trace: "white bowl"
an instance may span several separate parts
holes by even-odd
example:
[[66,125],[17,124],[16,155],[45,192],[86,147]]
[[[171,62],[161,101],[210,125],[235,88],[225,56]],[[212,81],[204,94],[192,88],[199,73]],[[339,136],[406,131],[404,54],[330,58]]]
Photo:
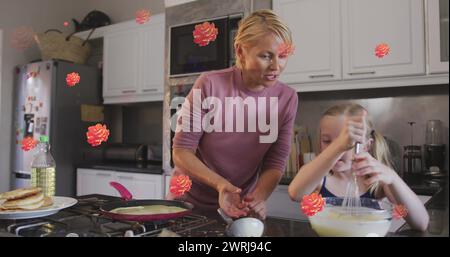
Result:
[[392,206],[388,203],[366,198],[361,198],[361,205],[363,206],[357,209],[361,212],[356,215],[352,215],[342,211],[342,198],[332,197],[326,197],[325,200],[326,203],[323,210],[308,218],[312,227],[319,236],[332,237],[346,237],[385,236],[390,227],[392,217],[390,211]]
[[244,217],[246,218],[241,218],[236,220],[229,226],[228,230],[228,234],[229,236],[240,237],[261,237],[264,231],[264,226],[263,222],[258,219],[249,217]]

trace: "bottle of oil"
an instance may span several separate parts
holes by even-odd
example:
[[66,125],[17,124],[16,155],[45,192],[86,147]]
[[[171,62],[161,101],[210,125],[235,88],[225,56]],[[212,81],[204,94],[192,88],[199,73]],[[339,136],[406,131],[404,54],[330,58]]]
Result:
[[37,147],[39,152],[35,155],[31,165],[31,180],[32,186],[40,187],[45,196],[55,196],[55,162],[50,152],[50,147],[47,136],[40,136],[40,142]]

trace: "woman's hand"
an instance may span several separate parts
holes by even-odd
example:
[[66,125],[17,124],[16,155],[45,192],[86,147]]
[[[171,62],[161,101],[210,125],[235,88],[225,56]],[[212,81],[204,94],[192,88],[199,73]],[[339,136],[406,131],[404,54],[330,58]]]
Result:
[[265,201],[261,199],[257,199],[254,192],[247,194],[244,198],[244,202],[247,202],[250,210],[249,215],[257,218],[263,220],[265,220],[267,213],[266,201]]
[[241,189],[238,188],[229,183],[220,186],[218,192],[219,190],[219,205],[222,210],[229,216],[233,218],[238,218],[243,216],[247,216],[249,209],[246,202],[243,202],[240,195]]
[[344,125],[336,141],[339,143],[343,151],[351,150],[357,142],[365,144],[366,140],[366,128],[365,119],[366,113],[356,116],[345,116]]
[[394,170],[372,157],[368,152],[364,152],[355,156],[355,159],[352,165],[352,169],[356,174],[357,176],[361,176],[363,179],[363,183],[369,186],[377,181],[386,185],[391,185],[393,182],[396,174]]

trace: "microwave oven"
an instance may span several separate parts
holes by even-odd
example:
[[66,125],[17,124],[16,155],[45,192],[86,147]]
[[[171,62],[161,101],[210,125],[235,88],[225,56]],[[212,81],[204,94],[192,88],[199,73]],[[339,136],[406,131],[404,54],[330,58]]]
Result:
[[[170,61],[169,74],[170,77],[177,77],[198,74],[205,71],[216,70],[230,67],[235,64],[234,47],[234,37],[237,31],[239,22],[242,18],[244,14],[237,14],[227,16],[180,25],[170,27],[170,52],[169,63]],[[194,43],[193,38],[193,32],[196,25],[207,21],[214,24],[218,30],[218,34],[215,41],[210,42],[208,45],[201,47]]]

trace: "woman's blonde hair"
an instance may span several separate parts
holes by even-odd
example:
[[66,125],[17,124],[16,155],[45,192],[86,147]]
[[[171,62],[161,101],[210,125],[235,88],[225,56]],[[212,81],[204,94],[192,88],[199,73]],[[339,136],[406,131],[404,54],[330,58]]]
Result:
[[[386,141],[383,136],[375,130],[373,124],[368,115],[365,115],[366,119],[365,121],[367,125],[366,133],[367,137],[366,140],[373,139],[373,142],[368,152],[376,159],[385,165],[391,168],[393,167],[392,162],[390,157],[390,153],[388,145]],[[351,103],[345,103],[332,106],[323,113],[322,117],[327,116],[338,116],[343,115],[347,116],[352,116],[360,114],[364,111],[368,113],[366,109],[359,104]],[[370,191],[373,192],[377,189],[379,183],[375,183],[370,186]]]
[[[267,9],[263,9],[254,12],[247,17],[240,21],[237,33],[234,40],[234,48],[236,50],[238,46],[250,46],[256,44],[260,38],[268,34],[268,33],[272,33],[277,36],[281,39],[287,44],[292,44],[292,39],[291,32],[287,25],[280,19],[278,15],[271,10]],[[235,51],[236,66],[242,69],[243,65],[242,61],[237,53],[237,51]]]

